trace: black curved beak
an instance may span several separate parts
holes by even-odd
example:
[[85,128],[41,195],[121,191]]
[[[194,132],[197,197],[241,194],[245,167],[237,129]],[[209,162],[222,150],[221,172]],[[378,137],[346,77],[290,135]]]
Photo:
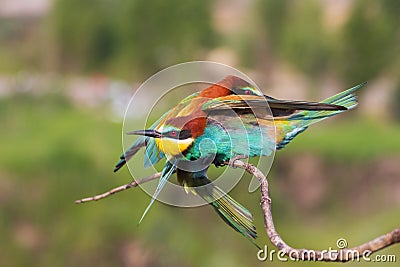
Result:
[[147,129],[149,130],[139,130],[133,131],[126,133],[129,135],[141,135],[150,137],[155,138],[161,138],[162,136],[163,135],[159,132],[155,130]]

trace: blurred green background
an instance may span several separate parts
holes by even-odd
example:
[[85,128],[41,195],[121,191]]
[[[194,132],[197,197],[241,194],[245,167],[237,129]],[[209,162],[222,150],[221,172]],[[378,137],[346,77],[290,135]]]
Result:
[[[209,207],[183,209],[156,203],[139,228],[136,224],[151,198],[137,187],[96,203],[75,205],[73,200],[101,192],[130,181],[131,177],[126,168],[114,175],[111,171],[122,151],[121,142],[122,115],[131,95],[141,82],[158,71],[171,65],[191,60],[212,60],[233,66],[247,74],[268,94],[279,98],[319,100],[363,81],[370,82],[360,92],[360,104],[357,109],[314,126],[294,140],[285,150],[278,152],[269,177],[276,227],[284,239],[293,246],[320,249],[336,248],[337,238],[346,238],[350,246],[357,245],[399,227],[400,186],[400,2],[389,0],[323,0],[319,1],[269,0],[248,1],[108,0],[0,0],[0,266],[284,266],[288,264],[302,267],[305,263],[281,262],[259,262],[256,256],[257,250],[247,241],[224,224]],[[259,243],[268,245],[259,205],[259,190],[251,194],[247,191],[249,176],[245,176],[231,194],[254,213],[256,225],[260,234]],[[399,246],[393,246],[378,253],[396,255],[398,263],[383,263],[388,266],[397,266],[400,259]],[[345,266],[360,266],[364,263],[349,263]],[[142,169],[142,162],[137,161],[137,170]],[[315,266],[325,263],[309,263]]]

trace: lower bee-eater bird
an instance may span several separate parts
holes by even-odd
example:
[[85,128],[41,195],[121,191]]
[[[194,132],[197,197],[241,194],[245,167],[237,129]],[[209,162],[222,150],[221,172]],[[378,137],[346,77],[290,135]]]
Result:
[[[357,106],[357,99],[353,92],[365,84],[356,86],[320,102],[312,102],[285,100],[280,100],[264,95],[247,82],[235,76],[228,76],[224,80],[186,98],[166,113],[148,129],[130,132],[129,134],[142,135],[121,157],[114,170],[118,170],[142,147],[146,147],[145,156],[145,166],[153,165],[163,158],[167,159],[155,192],[141,219],[141,221],[171,175],[176,172],[178,181],[187,191],[198,195],[211,204],[224,221],[255,244],[256,233],[251,212],[237,202],[210,181],[206,174],[211,163],[221,166],[238,156],[242,157],[269,156],[276,149],[281,149],[300,133],[307,129],[309,125]],[[213,159],[203,166],[190,167],[193,162],[210,157]],[[200,145],[206,138],[213,141],[215,147],[200,149]]]

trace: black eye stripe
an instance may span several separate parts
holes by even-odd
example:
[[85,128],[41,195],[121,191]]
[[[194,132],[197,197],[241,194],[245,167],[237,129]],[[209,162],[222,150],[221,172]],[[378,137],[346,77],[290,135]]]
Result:
[[185,130],[187,129],[180,131],[179,136],[178,138],[182,140],[185,139],[190,138],[191,136],[191,131],[189,130]]
[[163,134],[164,136],[170,138],[177,139],[181,140],[186,139],[191,137],[191,131],[185,129],[180,131],[174,130],[167,132]]

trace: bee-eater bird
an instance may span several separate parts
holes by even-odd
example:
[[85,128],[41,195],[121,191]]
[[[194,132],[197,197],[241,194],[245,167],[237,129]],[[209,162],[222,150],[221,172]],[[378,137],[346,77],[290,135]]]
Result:
[[[240,78],[233,76],[228,76],[223,80],[189,96],[163,115],[149,129],[134,131],[129,134],[142,135],[121,157],[114,170],[118,170],[134,155],[145,146],[145,167],[153,165],[163,158],[167,159],[155,192],[140,221],[142,220],[161,190],[172,174],[176,171],[178,183],[183,186],[186,192],[191,192],[200,196],[212,206],[226,223],[254,243],[257,236],[251,212],[222,191],[209,180],[206,173],[210,165],[222,166],[231,160],[240,157],[269,156],[276,149],[281,149],[300,133],[307,129],[309,125],[357,106],[357,99],[353,92],[362,87],[365,83],[356,86],[320,102],[281,100],[264,95],[253,86]],[[207,138],[214,142],[214,146],[200,149],[200,145]],[[199,167],[198,160],[204,164]],[[208,157],[212,159],[207,162]]]

